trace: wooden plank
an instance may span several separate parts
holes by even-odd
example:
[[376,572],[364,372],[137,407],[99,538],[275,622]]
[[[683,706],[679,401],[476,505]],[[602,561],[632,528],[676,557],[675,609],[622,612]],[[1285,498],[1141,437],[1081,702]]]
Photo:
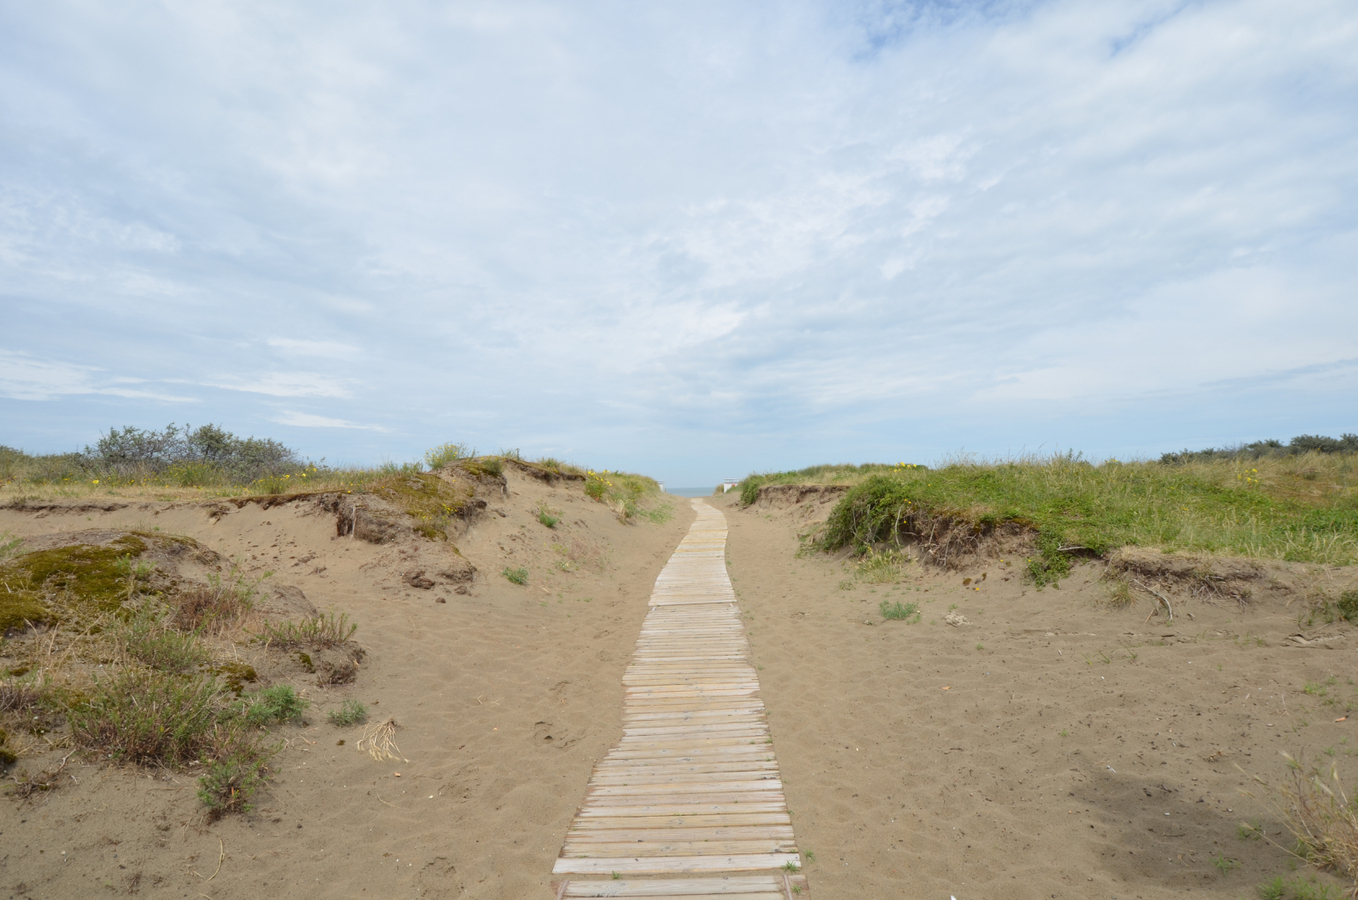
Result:
[[710,872],[730,872],[777,869],[789,863],[800,867],[799,854],[776,853],[743,855],[640,858],[578,859],[559,858],[553,868],[553,874],[592,874],[596,875],[629,874],[680,874]]
[[792,840],[792,825],[720,825],[710,828],[592,828],[587,831],[566,831],[566,840],[593,840],[604,843],[621,843],[627,840],[645,840],[649,842],[662,840]]
[[[561,890],[561,897],[573,900],[596,900],[600,898],[634,898],[638,900],[663,900],[667,898],[721,897],[727,900],[773,897],[787,899],[782,875],[754,875],[717,878],[627,880],[620,879],[597,882],[574,880],[553,888]],[[805,876],[795,875],[789,878],[791,885],[800,889],[797,894],[802,894],[806,889]]]
[[779,826],[785,824],[790,827],[791,820],[790,813],[784,810],[769,812],[751,812],[717,815],[698,813],[679,815],[658,816],[638,814],[613,817],[600,816],[576,819],[571,827],[571,831],[628,829],[634,832],[654,828],[693,827],[732,827],[762,825]]
[[[690,794],[723,793],[747,793],[773,791],[782,791],[782,781],[775,776],[763,779],[696,782],[682,784],[686,796]],[[592,784],[588,789],[590,797],[614,797],[674,794],[676,782],[656,783]]]
[[[649,894],[634,894],[598,893],[576,894],[567,893],[562,895],[563,898],[588,897],[637,897],[654,898],[654,900],[692,900],[696,897],[713,896],[709,894],[675,893]],[[779,886],[777,889],[766,889],[753,892],[724,893],[720,895],[725,900],[787,900],[787,893]],[[591,882],[576,882],[580,884],[587,884]],[[605,882],[592,882],[597,885]]]
[[763,853],[797,853],[795,842],[788,840],[757,839],[741,841],[728,840],[696,841],[675,841],[653,840],[607,843],[568,837],[561,853],[563,857],[575,859],[630,857],[691,857],[704,854],[723,855],[753,855]]
[[600,818],[611,818],[633,816],[653,817],[657,816],[746,814],[759,813],[781,813],[786,811],[785,799],[775,796],[763,802],[745,801],[741,802],[680,803],[658,802],[654,805],[636,804],[601,805],[595,804],[585,806],[576,814],[581,817]]

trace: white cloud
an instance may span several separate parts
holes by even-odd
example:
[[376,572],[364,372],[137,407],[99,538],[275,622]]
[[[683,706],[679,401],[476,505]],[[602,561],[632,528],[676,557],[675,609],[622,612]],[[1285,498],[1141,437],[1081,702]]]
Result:
[[328,397],[345,398],[351,396],[350,390],[336,378],[318,373],[296,372],[273,372],[217,382],[205,382],[207,386],[236,391],[282,397]]
[[350,358],[358,354],[359,350],[356,346],[340,342],[271,337],[266,342],[269,346],[282,351],[287,355],[315,356],[341,359]]
[[12,399],[45,401],[80,395],[102,395],[162,402],[197,402],[197,398],[171,394],[128,386],[140,383],[139,379],[110,376],[99,368],[34,357],[29,355],[0,350],[0,395]]
[[326,417],[312,414],[289,411],[273,417],[271,421],[284,425],[309,428],[323,428],[365,430],[381,432],[386,432],[390,429],[381,426],[358,424],[342,419]]
[[[872,439],[956,447],[969,421],[984,421],[1003,447],[1091,427],[1076,407],[1120,406],[1106,433],[1179,445],[1166,396],[1213,397],[1223,430],[1260,420],[1319,430],[1309,396],[1280,373],[1346,358],[1358,248],[1358,12],[1348,0],[980,4],[828,3],[594,7],[508,3],[363,9],[158,6],[141,16],[58,0],[0,7],[0,295],[10,355],[0,365],[4,397],[119,397],[119,414],[171,383],[224,388],[212,417],[274,422],[276,398],[346,398],[343,422],[385,421],[419,448],[465,430],[486,446],[550,434],[552,444],[609,453],[617,440],[677,446],[705,434],[689,455],[729,474],[741,434],[774,435],[759,447],[811,455]],[[1222,378],[1255,399],[1229,410],[1219,402]],[[1350,371],[1320,379],[1337,392]]]

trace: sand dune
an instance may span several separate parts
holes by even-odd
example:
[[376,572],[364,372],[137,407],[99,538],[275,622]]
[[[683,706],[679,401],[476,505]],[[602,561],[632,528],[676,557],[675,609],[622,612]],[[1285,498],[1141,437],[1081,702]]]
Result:
[[[1350,780],[1358,770],[1352,719],[1337,722],[1358,699],[1355,631],[1350,626],[1299,627],[1297,616],[1310,579],[1353,584],[1353,571],[1270,565],[1251,578],[1247,602],[1174,593],[1174,622],[1145,604],[1109,610],[1097,565],[1084,566],[1058,590],[1037,591],[1020,580],[1013,560],[987,559],[960,574],[915,568],[900,585],[855,583],[841,559],[797,555],[797,530],[827,511],[815,496],[741,510],[731,495],[713,500],[727,516],[729,569],[742,609],[812,896],[865,898],[1242,897],[1268,877],[1291,874],[1283,850],[1237,836],[1237,823],[1254,821],[1285,842],[1265,803],[1243,795],[1252,775],[1282,776],[1281,751],[1333,752]],[[366,657],[355,684],[325,689],[298,675],[296,684],[314,704],[304,726],[283,726],[275,777],[251,815],[204,821],[191,773],[118,768],[74,756],[58,789],[26,801],[0,801],[0,893],[17,897],[549,897],[552,869],[595,762],[621,737],[623,672],[638,636],[654,580],[693,518],[688,502],[674,498],[669,521],[626,524],[571,483],[548,484],[508,471],[508,487],[457,542],[461,557],[477,569],[470,587],[437,576],[457,551],[410,535],[379,545],[337,534],[335,514],[315,502],[229,507],[143,501],[107,510],[76,504],[0,511],[0,529],[28,537],[84,529],[153,529],[189,535],[323,610],[341,611],[357,622]],[[323,714],[351,696],[398,722],[402,762],[377,762],[353,747],[360,731],[327,725]],[[877,606],[884,599],[920,603],[920,622],[884,621]],[[71,751],[28,753],[18,765],[34,771]],[[540,503],[560,512],[561,524],[549,531],[536,518]],[[513,585],[499,574],[505,566],[528,568],[528,585]]]

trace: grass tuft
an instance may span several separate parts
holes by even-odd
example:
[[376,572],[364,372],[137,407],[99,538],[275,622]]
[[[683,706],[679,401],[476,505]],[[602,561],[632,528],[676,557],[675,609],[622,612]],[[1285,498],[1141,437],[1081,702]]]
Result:
[[242,713],[247,724],[258,727],[287,722],[300,722],[303,713],[310,704],[306,699],[298,696],[291,685],[274,685],[243,698]]
[[918,604],[913,602],[903,604],[899,601],[891,602],[885,599],[880,602],[879,611],[883,618],[889,620],[903,620],[912,624],[920,622],[921,617]]
[[528,583],[529,573],[527,569],[523,567],[512,568],[506,566],[502,571],[502,575],[511,582],[517,585],[525,585]]
[[1287,755],[1291,778],[1277,788],[1282,820],[1295,839],[1297,854],[1319,868],[1332,870],[1358,884],[1358,797],[1349,797],[1339,777],[1336,766],[1332,763],[1328,772],[1304,765],[1300,760]]
[[349,622],[346,614],[329,613],[298,622],[286,621],[280,624],[265,623],[254,637],[254,641],[281,650],[288,650],[304,648],[323,649],[339,646],[350,640],[357,629],[357,625]]
[[339,709],[330,711],[327,716],[327,720],[332,724],[341,727],[348,727],[365,722],[369,711],[364,704],[356,700],[350,699],[344,701]]

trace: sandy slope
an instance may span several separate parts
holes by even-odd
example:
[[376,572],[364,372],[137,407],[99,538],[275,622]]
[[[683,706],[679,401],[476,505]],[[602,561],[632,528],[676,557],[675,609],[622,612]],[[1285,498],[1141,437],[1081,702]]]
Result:
[[[297,586],[318,609],[344,611],[361,626],[356,636],[369,653],[356,685],[322,690],[300,675],[295,682],[313,702],[309,726],[280,729],[288,745],[276,760],[277,776],[253,815],[203,823],[191,774],[117,769],[71,761],[73,780],[29,803],[0,799],[0,897],[76,897],[136,895],[150,897],[546,897],[553,863],[594,762],[620,734],[621,674],[638,632],[653,580],[693,517],[687,502],[677,501],[670,522],[623,525],[606,507],[585,498],[578,483],[551,486],[510,473],[509,490],[458,544],[479,571],[469,596],[446,586],[411,588],[402,576],[422,568],[436,570],[450,550],[421,540],[379,546],[336,535],[335,517],[304,502],[266,509],[252,504],[214,519],[204,505],[145,502],[110,511],[71,509],[35,513],[0,509],[0,532],[31,535],[88,528],[136,527],[190,535],[257,572],[274,570],[273,583]],[[371,704],[374,715],[397,719],[399,746],[410,762],[378,763],[353,748],[361,731],[330,726],[323,715],[350,695]],[[532,579],[525,588],[511,584],[498,574],[505,565],[528,567]],[[561,511],[562,523],[550,533],[535,517],[539,502]],[[20,761],[34,771],[70,751]],[[556,538],[567,552],[550,549]]]
[[[796,531],[829,511],[814,502],[738,509],[731,496],[718,501],[730,520],[729,567],[747,621],[799,845],[816,856],[807,869],[813,893],[829,897],[1104,898],[1253,897],[1258,883],[1278,874],[1292,878],[1286,854],[1262,841],[1241,841],[1237,823],[1259,820],[1277,840],[1289,843],[1265,803],[1241,795],[1253,775],[1280,778],[1286,765],[1279,752],[1333,748],[1347,783],[1358,778],[1358,715],[1334,722],[1358,701],[1358,632],[1348,626],[1307,629],[1308,637],[1334,636],[1327,644],[1302,647],[1291,641],[1307,584],[1351,588],[1358,571],[1272,566],[1256,581],[1248,605],[1172,595],[1178,618],[1167,625],[1146,600],[1123,610],[1107,610],[1100,566],[1084,566],[1058,590],[1036,591],[997,558],[961,572],[917,571],[901,585],[838,586],[848,575],[842,563],[822,556],[796,559]],[[920,624],[882,620],[877,607],[884,597],[922,604]],[[942,620],[953,607],[973,624],[949,626]],[[1332,679],[1324,698],[1306,694],[1303,687]],[[1225,875],[1213,862],[1219,857],[1239,863]]]

